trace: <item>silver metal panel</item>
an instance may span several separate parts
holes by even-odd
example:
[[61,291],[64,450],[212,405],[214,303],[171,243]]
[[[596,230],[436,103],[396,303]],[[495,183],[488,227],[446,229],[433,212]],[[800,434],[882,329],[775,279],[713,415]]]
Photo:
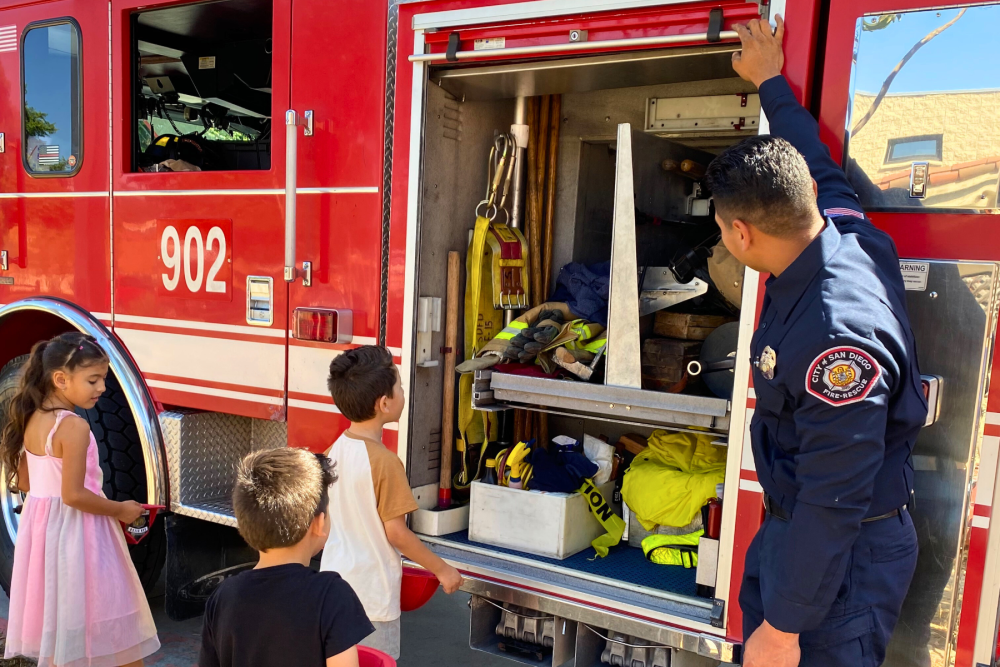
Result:
[[635,202],[633,182],[632,135],[631,124],[623,123],[618,126],[612,248],[611,259],[611,276],[609,290],[606,373],[605,384],[617,387],[639,388],[641,384],[640,349],[635,219]]
[[491,382],[495,400],[556,408],[579,415],[602,419],[606,418],[653,425],[679,424],[725,430],[729,423],[729,401],[717,398],[655,392],[638,389],[608,386],[554,379],[528,377],[494,372]]
[[287,424],[220,413],[189,410],[176,410],[161,413],[160,418],[171,481],[171,509],[179,513],[229,525],[232,517],[231,498],[235,464],[247,454],[253,451],[287,446]]
[[738,45],[727,44],[722,46],[701,46],[652,51],[631,52],[599,56],[477,67],[448,68],[433,70],[429,78],[458,98],[470,101],[503,99],[512,97],[585,92],[634,87],[731,78],[733,74],[731,62],[732,53],[738,50]]
[[971,515],[971,493],[975,486],[990,359],[996,320],[997,264],[960,262],[931,262],[926,289],[907,291],[907,305],[916,341],[921,373],[942,377],[939,419],[921,431],[914,448],[914,504],[911,511],[921,547],[916,572],[884,664],[890,667],[943,667],[953,663]]
[[620,633],[725,662],[734,662],[737,645],[724,639],[675,627],[648,622],[538,593],[529,592],[473,577],[467,576],[462,589],[474,596],[500,603],[513,604],[606,630]]

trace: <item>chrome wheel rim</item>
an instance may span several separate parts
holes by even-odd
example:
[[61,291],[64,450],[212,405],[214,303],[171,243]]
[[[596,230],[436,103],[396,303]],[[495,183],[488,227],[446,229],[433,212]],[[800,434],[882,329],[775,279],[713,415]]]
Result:
[[[16,544],[17,534],[20,516],[20,508],[24,506],[25,494],[7,488],[6,484],[2,484],[3,488],[0,492],[0,513],[2,513],[5,526],[11,542]],[[5,467],[0,467],[0,475],[4,480],[6,477],[6,472]]]

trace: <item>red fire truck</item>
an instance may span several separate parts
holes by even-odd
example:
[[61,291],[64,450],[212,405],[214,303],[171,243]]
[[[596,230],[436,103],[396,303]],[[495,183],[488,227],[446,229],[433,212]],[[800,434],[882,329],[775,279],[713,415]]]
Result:
[[[169,517],[132,554],[146,585],[165,573],[168,612],[176,618],[197,614],[216,583],[254,558],[238,536],[229,500],[233,461],[254,448],[291,446],[324,451],[346,425],[325,388],[329,360],[352,346],[382,342],[393,352],[405,385],[410,409],[384,441],[401,456],[422,507],[434,506],[440,469],[443,335],[430,315],[445,294],[447,251],[467,249],[496,134],[525,123],[525,99],[561,94],[551,267],[612,256],[611,224],[624,210],[609,203],[658,169],[643,146],[674,146],[709,154],[768,127],[752,87],[734,76],[729,62],[738,45],[732,24],[779,13],[786,17],[786,75],[799,98],[819,119],[823,139],[848,171],[872,220],[896,239],[932,410],[913,456],[920,563],[886,665],[996,665],[1000,575],[1000,531],[990,529],[1000,442],[1000,392],[992,391],[1000,251],[997,209],[1000,88],[992,41],[1000,30],[1000,5],[912,0],[573,0],[458,0],[366,2],[351,0],[2,0],[0,18],[0,396],[11,394],[32,343],[74,329],[94,335],[111,354],[110,390],[88,417],[100,442],[107,494],[169,506]],[[472,647],[495,652],[505,627],[545,648],[542,665],[704,665],[740,662],[741,616],[737,600],[746,549],[762,520],[761,493],[748,440],[748,422],[759,401],[750,383],[748,348],[763,294],[762,277],[745,271],[731,398],[663,393],[627,386],[550,381],[494,383],[492,409],[516,407],[548,413],[551,429],[618,436],[630,431],[706,429],[729,447],[717,558],[701,554],[711,595],[698,595],[692,573],[654,575],[617,552],[594,567],[527,555],[448,534],[424,539],[468,577]],[[7,589],[22,497],[5,489],[0,500],[0,583]],[[673,174],[663,189],[686,221],[700,213],[693,181]]]

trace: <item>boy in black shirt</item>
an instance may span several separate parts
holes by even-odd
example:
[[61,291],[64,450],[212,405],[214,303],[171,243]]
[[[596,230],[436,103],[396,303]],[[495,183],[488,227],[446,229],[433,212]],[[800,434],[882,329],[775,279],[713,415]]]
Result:
[[233,500],[239,531],[249,545],[261,552],[258,566],[223,582],[206,604],[199,667],[358,667],[357,643],[375,631],[353,589],[335,572],[316,572],[309,568],[310,560],[323,548],[330,531],[328,487],[337,479],[328,458],[291,448],[256,452],[247,456],[237,467]]

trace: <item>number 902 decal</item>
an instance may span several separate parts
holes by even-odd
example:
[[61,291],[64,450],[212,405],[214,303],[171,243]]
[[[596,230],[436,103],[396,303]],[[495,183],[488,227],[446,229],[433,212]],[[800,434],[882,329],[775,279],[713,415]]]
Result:
[[177,219],[171,220],[157,220],[158,239],[157,256],[159,261],[158,292],[163,295],[190,298],[220,300],[232,300],[232,226],[230,220]]

